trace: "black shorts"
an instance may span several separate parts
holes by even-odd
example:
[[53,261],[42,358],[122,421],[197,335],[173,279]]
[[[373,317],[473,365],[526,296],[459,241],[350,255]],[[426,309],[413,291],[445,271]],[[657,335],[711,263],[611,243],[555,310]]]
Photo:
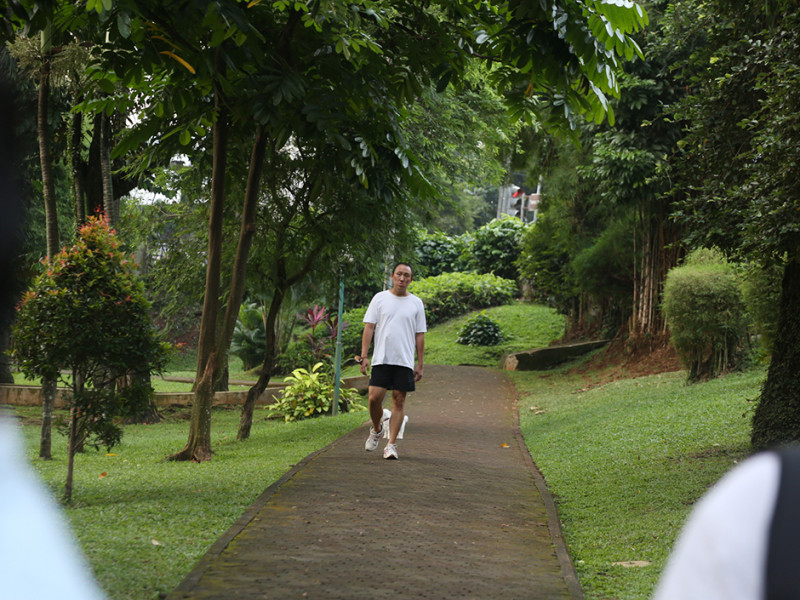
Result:
[[372,367],[369,385],[386,389],[410,392],[415,391],[415,375],[412,369],[403,366],[382,364]]

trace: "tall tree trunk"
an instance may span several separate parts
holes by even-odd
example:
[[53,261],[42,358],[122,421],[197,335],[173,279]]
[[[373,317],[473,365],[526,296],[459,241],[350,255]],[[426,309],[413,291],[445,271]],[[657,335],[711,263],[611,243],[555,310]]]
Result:
[[649,351],[653,347],[666,341],[666,324],[660,310],[664,281],[669,270],[676,266],[682,251],[678,243],[678,232],[667,220],[664,215],[651,216],[644,212],[638,219],[638,232],[634,232],[634,242],[638,251],[634,253],[635,258],[634,275],[633,306],[630,333],[635,345],[647,344]]
[[[205,461],[211,458],[211,438],[210,434],[211,410],[214,395],[213,384],[218,366],[216,355],[216,344],[221,272],[224,194],[229,114],[223,100],[221,90],[215,89],[215,104],[217,119],[213,127],[213,153],[207,265],[203,307],[198,344],[197,384],[194,393],[189,439],[185,448],[180,452],[171,456],[171,460],[188,460]],[[216,52],[217,68],[221,72],[222,67],[220,53]]]
[[250,388],[243,406],[237,436],[237,440],[244,440],[249,438],[251,430],[255,403],[267,387],[274,367],[275,353],[275,328],[277,320],[285,295],[287,287],[276,290],[273,296],[267,316],[265,327],[266,336],[265,343],[265,351],[262,369],[258,380],[255,385]]
[[111,143],[110,118],[104,114],[100,114],[100,125],[101,129],[100,138],[100,162],[102,183],[103,199],[103,204],[106,222],[112,227],[116,227],[118,220],[118,211],[115,205],[113,186],[111,159]]
[[70,412],[70,418],[68,438],[68,457],[67,472],[64,493],[64,499],[68,502],[72,500],[73,485],[74,459],[79,445],[78,440],[78,415],[77,410],[74,406]]
[[759,450],[790,442],[800,441],[800,357],[800,260],[800,256],[796,255],[790,259],[784,271],[777,329],[767,378],[762,388],[760,400],[753,417],[751,439],[754,450]]
[[38,113],[37,117],[38,129],[39,150],[45,208],[47,250],[47,254],[51,258],[59,252],[59,232],[55,188],[52,170],[52,158],[50,150],[50,139],[48,123],[48,113],[50,82],[50,57],[46,55],[41,68],[38,98]]
[[[71,115],[68,139],[68,153],[72,183],[73,195],[74,212],[76,224],[79,228],[86,220],[86,210],[85,195],[83,181],[83,175],[81,171],[82,123],[82,113],[76,112]],[[78,99],[76,96],[75,102],[77,105]]]
[[[50,150],[50,138],[48,122],[48,107],[49,103],[51,62],[49,50],[44,52],[44,58],[41,69],[38,96],[38,110],[37,119],[39,150],[45,208],[47,254],[50,260],[59,252],[59,232],[55,188],[52,170],[52,158]],[[43,407],[43,416],[40,449],[40,456],[47,459],[51,458],[51,437],[52,415],[56,385],[56,380],[45,379],[42,383]]]
[[241,225],[237,250],[234,262],[230,288],[230,292],[218,344],[218,350],[221,357],[221,362],[220,376],[215,383],[214,390],[227,389],[228,355],[245,288],[246,276],[246,267],[254,233],[256,229],[255,224],[256,211],[267,141],[263,126],[259,124],[257,128],[251,154],[248,177],[243,205]]
[[57,381],[54,379],[43,379],[42,384],[42,424],[40,436],[40,444],[39,457],[48,460],[52,459],[52,438],[51,434],[56,392],[57,390]]

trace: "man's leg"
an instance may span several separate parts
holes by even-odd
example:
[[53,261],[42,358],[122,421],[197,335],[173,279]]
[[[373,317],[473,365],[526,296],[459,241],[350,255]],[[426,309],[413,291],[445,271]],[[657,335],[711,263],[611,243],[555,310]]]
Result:
[[404,420],[404,408],[407,392],[399,390],[393,390],[392,395],[392,416],[390,422],[390,427],[388,444],[395,444]]
[[373,426],[373,430],[379,433],[382,426],[383,410],[383,403],[387,389],[376,386],[369,386],[368,394],[369,400],[369,408],[370,416]]

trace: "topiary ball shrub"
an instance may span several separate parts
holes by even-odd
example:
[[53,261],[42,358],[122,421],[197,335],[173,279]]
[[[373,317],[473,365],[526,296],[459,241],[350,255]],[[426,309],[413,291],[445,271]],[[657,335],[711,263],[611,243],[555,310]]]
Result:
[[501,343],[505,338],[502,330],[498,323],[497,323],[483,311],[469,318],[461,329],[456,342],[463,345],[480,346],[492,346]]
[[715,260],[709,259],[708,251],[704,251],[695,262],[690,255],[685,264],[670,270],[665,281],[663,309],[670,330],[672,343],[689,372],[689,381],[712,378],[739,367],[744,359],[744,342],[747,336],[748,319],[741,291],[733,268],[720,257]]

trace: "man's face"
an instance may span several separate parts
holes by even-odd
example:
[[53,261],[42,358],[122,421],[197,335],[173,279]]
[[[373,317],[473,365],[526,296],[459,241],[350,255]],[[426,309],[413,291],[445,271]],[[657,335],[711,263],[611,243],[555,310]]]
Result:
[[401,264],[397,266],[392,274],[391,278],[395,287],[398,291],[405,290],[413,279],[412,271],[409,266]]

